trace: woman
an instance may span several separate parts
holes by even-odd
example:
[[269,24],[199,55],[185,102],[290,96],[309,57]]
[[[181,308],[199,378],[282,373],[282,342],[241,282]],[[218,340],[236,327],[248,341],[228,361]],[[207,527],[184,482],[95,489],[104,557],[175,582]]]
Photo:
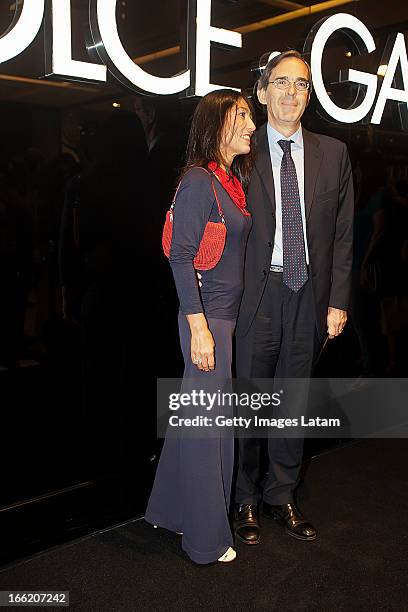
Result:
[[[248,100],[241,93],[225,89],[210,93],[199,102],[194,114],[187,149],[187,160],[175,201],[173,231],[170,262],[180,302],[179,331],[185,366],[182,391],[187,390],[192,379],[207,388],[210,382],[231,379],[232,337],[243,287],[243,268],[245,247],[251,224],[251,217],[247,210],[243,187],[247,185],[252,165],[251,137],[255,129]],[[233,437],[223,437],[221,433],[204,439],[172,438],[167,434],[145,518],[150,523],[182,534],[182,547],[194,562],[204,564],[215,561],[228,562],[236,558],[228,516],[229,503],[233,465]],[[214,268],[196,274],[193,263],[208,221],[220,222],[215,192],[223,211],[227,230],[224,250],[220,260]]]

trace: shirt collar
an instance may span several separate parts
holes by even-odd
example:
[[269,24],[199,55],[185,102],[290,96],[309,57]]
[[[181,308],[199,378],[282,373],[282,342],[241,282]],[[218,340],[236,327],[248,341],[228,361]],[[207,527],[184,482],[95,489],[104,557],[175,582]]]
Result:
[[159,140],[160,138],[160,134],[157,134],[148,144],[148,148],[149,154],[155,146]]
[[284,136],[270,125],[271,124],[267,123],[267,130],[269,145],[277,144],[279,140],[293,140],[293,148],[303,148],[303,135],[302,126],[300,125],[297,131],[288,138]]

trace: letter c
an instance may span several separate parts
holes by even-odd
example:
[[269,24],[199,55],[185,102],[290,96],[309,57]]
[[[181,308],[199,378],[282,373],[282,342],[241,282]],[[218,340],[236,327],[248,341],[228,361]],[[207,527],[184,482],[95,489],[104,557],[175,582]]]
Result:
[[106,63],[109,57],[114,67],[111,71],[123,84],[137,89],[156,94],[168,95],[178,93],[190,87],[190,71],[187,70],[173,77],[157,77],[146,72],[131,59],[125,50],[121,42],[118,31],[116,17],[116,8],[117,0],[91,0],[90,7],[91,29],[95,47],[102,60]]

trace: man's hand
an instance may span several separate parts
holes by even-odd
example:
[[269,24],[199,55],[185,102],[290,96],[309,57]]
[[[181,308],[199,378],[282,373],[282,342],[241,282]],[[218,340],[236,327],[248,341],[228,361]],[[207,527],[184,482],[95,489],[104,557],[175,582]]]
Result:
[[330,340],[337,336],[342,332],[347,321],[347,313],[346,311],[331,307],[328,307],[327,322],[327,331]]

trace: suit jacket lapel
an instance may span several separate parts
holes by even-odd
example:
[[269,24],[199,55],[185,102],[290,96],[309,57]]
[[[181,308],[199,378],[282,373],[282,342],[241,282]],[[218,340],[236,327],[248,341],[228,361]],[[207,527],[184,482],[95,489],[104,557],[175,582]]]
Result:
[[318,140],[314,135],[303,128],[304,156],[305,205],[306,219],[309,217],[313,201],[317,178],[322,160],[323,154],[320,148],[320,144]]
[[269,229],[272,231],[273,227],[273,218],[275,214],[276,207],[274,182],[267,133],[267,124],[264,124],[259,130],[257,134],[257,139],[256,160],[255,165],[263,184],[264,190],[268,197],[263,199],[263,203],[265,211],[266,221]]

